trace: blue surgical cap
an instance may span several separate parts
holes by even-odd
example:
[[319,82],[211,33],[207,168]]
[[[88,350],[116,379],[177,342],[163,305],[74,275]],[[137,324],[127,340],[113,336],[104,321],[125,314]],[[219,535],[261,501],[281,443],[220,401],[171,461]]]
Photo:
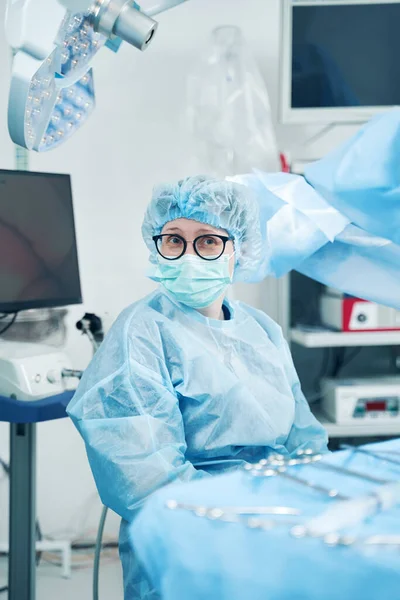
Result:
[[187,177],[175,184],[164,184],[154,188],[152,199],[146,212],[142,228],[143,239],[151,252],[151,261],[155,262],[157,257],[154,243],[152,237],[161,233],[165,224],[176,219],[185,218],[193,220],[226,230],[234,239],[236,258],[235,281],[246,281],[250,279],[255,266],[260,262],[262,251],[262,243],[260,230],[259,207],[250,190],[240,184],[231,181],[214,179],[206,176]]

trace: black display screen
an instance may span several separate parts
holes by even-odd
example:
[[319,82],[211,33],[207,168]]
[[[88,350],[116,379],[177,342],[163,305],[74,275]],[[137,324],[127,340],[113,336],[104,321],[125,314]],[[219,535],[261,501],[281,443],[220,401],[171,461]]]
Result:
[[77,304],[82,301],[74,220],[70,176],[66,175],[0,170],[0,312],[12,312],[26,309],[65,306],[71,304]]
[[336,4],[301,6],[293,6],[292,35],[292,108],[329,108],[391,106],[400,105],[400,36],[399,32],[400,14],[400,4],[386,2],[381,4]]

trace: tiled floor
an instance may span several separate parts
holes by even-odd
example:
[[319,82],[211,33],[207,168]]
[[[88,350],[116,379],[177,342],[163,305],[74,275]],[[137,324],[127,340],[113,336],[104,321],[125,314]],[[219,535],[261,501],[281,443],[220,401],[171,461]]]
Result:
[[[73,571],[72,579],[63,579],[60,575],[60,568],[49,564],[43,563],[39,568],[37,574],[37,587],[36,600],[92,600],[92,568],[87,568]],[[118,559],[114,561],[103,565],[100,569],[99,596],[99,600],[123,600],[123,593],[121,569]],[[7,583],[7,561],[4,559],[0,559],[0,588]],[[7,600],[7,594],[5,593],[0,595],[0,600]]]

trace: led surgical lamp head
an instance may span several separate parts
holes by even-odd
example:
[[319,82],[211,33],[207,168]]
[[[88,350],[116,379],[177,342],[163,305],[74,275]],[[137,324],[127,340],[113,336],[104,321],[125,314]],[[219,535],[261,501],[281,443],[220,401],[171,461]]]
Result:
[[186,0],[154,0],[144,14],[133,0],[96,0],[90,4],[85,0],[7,0],[6,17],[6,37],[14,53],[9,97],[8,122],[10,136],[15,143],[30,150],[43,151],[53,149],[62,143],[81,127],[93,111],[95,103],[93,72],[90,64],[97,53],[104,45],[117,52],[123,40],[142,51],[146,49],[154,37],[158,24],[150,17]]

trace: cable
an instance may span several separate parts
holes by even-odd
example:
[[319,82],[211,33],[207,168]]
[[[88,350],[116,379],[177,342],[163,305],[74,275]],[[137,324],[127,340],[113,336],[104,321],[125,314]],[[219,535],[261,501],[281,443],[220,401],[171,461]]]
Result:
[[362,347],[353,349],[354,351],[346,357],[346,348],[337,348],[334,358],[334,364],[331,370],[329,367],[333,348],[325,348],[320,371],[314,381],[314,385],[313,386],[317,393],[307,398],[309,402],[311,402],[322,399],[321,391],[318,391],[320,385],[320,381],[326,376],[335,379],[342,370],[345,367],[362,351]]
[[340,353],[337,355],[334,368],[332,373],[332,377],[336,377],[343,369],[345,367],[362,351],[362,347],[354,348],[353,352],[346,357],[346,349],[342,348]]
[[338,347],[340,348],[336,348],[334,364],[331,375],[332,378],[336,378],[339,373],[341,370],[345,360],[345,355],[346,349],[342,347]]
[[[85,542],[79,543],[81,542],[76,542],[71,545],[71,549],[74,550],[80,551],[81,550],[92,550],[96,548],[96,543]],[[102,549],[113,549],[118,548],[118,542],[114,541],[109,541],[111,542],[106,542],[102,545]]]
[[[40,542],[43,538],[39,521],[37,519],[35,527],[36,531],[36,540]],[[7,476],[8,478],[10,475],[10,466],[4,460],[0,458],[0,465],[3,469]],[[36,566],[39,566],[42,556],[42,552],[40,551],[36,553]],[[8,586],[5,586],[5,588],[0,588],[0,593],[4,592],[8,590]]]
[[358,348],[354,349],[353,353],[351,353],[348,357],[344,359],[343,363],[341,365],[340,370],[341,370],[351,362],[355,357],[359,355],[362,350],[362,346]]
[[[2,467],[8,478],[9,474],[9,467],[0,457],[0,464]],[[8,592],[8,585],[5,586],[1,587],[0,588],[0,594],[2,594],[6,592]]]
[[318,391],[320,383],[323,378],[328,375],[331,358],[331,348],[327,347],[328,348],[324,348],[324,352],[323,356],[320,370],[314,381],[313,388]]
[[15,322],[18,314],[18,312],[15,312],[10,322],[1,330],[0,331],[0,336],[10,329]]
[[9,476],[10,468],[9,470],[9,465],[0,458],[0,464],[2,467],[7,476]]
[[[36,540],[38,541],[42,541],[43,537],[42,536],[41,528],[39,522],[40,521],[36,521]],[[36,565],[37,567],[41,564],[40,563],[42,556],[42,551],[38,551],[40,552],[36,552]]]
[[95,552],[94,560],[93,573],[93,600],[99,600],[99,578],[100,558],[102,547],[102,542],[104,529],[107,516],[108,508],[104,505],[101,515],[97,536]]

